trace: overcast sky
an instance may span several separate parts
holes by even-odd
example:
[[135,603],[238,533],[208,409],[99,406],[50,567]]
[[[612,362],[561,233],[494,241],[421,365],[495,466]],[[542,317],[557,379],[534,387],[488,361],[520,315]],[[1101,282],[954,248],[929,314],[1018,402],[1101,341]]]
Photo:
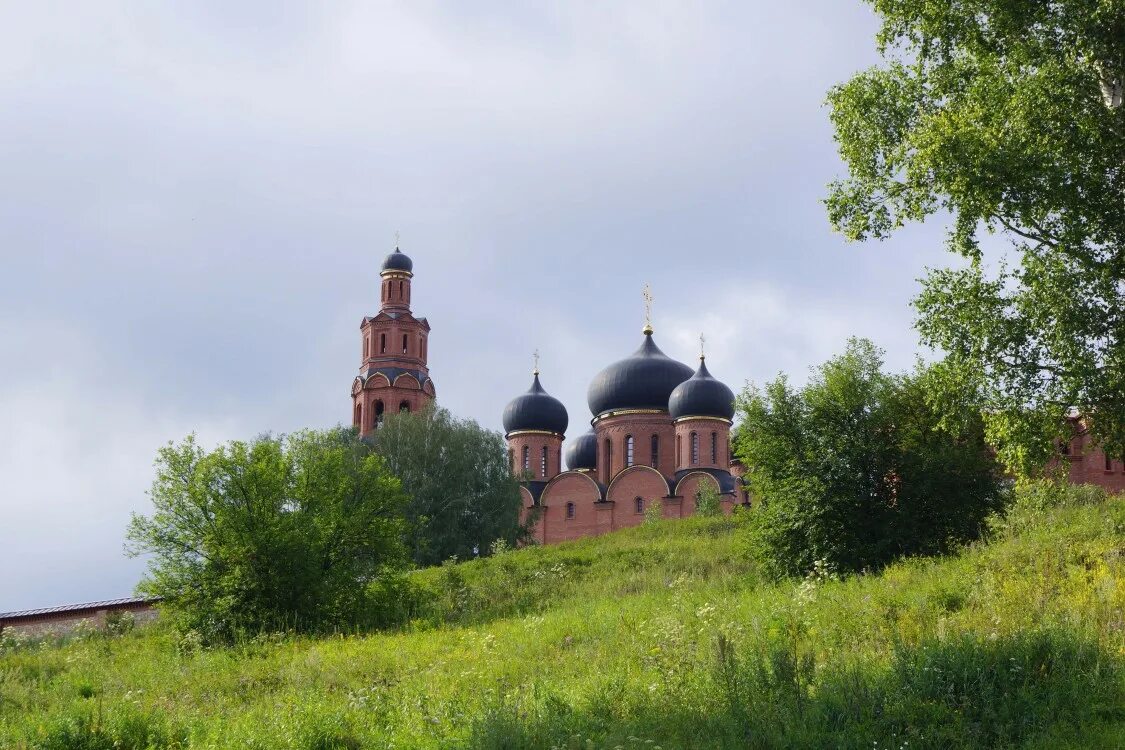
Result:
[[785,371],[798,380],[855,334],[873,338],[894,368],[907,368],[919,350],[908,305],[924,267],[947,264],[940,225],[911,228],[885,243],[849,245],[831,231],[821,202],[827,182],[842,173],[824,103],[827,88],[874,63],[874,16],[857,0],[591,3],[83,3],[10,3],[0,8],[0,491],[0,611],[129,595],[144,567],[121,552],[129,512],[145,510],[156,448],[195,430],[205,444],[350,420],[349,388],[360,357],[359,321],[379,308],[378,271],[397,230],[415,265],[414,310],[431,321],[430,363],[441,405],[498,430],[503,404],[529,386],[532,350],[540,349],[543,386],[567,404],[573,437],[587,428],[586,386],[597,370],[637,348],[643,322],[642,285],[653,285],[655,338],[664,351],[694,366],[699,332],[707,332],[710,371],[735,388]]

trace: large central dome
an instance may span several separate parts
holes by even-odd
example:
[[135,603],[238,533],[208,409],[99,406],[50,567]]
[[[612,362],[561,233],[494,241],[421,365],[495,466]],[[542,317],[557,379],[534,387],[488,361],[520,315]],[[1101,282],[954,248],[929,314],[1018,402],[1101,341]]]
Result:
[[632,409],[651,409],[668,410],[669,395],[681,383],[693,375],[691,368],[667,356],[657,347],[650,333],[646,331],[644,341],[638,350],[629,357],[611,364],[596,375],[588,389],[588,404],[593,415],[598,416],[608,411]]

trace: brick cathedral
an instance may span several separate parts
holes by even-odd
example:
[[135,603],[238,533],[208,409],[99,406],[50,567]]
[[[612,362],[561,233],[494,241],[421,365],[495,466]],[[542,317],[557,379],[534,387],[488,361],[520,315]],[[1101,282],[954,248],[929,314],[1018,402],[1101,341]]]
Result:
[[[665,518],[692,515],[705,487],[717,492],[724,513],[750,501],[741,480],[743,467],[731,456],[730,435],[734,411],[734,392],[709,373],[702,350],[696,370],[667,356],[657,346],[651,324],[646,322],[637,351],[605,368],[592,379],[587,394],[591,428],[562,448],[570,418],[564,405],[544,389],[537,366],[529,390],[512,400],[503,411],[503,423],[513,472],[519,476],[525,516],[538,512],[534,538],[545,544],[602,533],[641,523],[654,503]],[[384,260],[381,271],[381,306],[378,314],[361,319],[362,360],[351,390],[354,426],[364,435],[379,427],[387,411],[416,411],[432,401],[436,393],[428,368],[429,322],[410,311],[413,261],[397,248]],[[1125,465],[1093,447],[1080,419],[1074,418],[1074,440],[1060,447],[1060,460],[1066,462],[1071,481],[1101,485],[1113,491],[1125,491]]]

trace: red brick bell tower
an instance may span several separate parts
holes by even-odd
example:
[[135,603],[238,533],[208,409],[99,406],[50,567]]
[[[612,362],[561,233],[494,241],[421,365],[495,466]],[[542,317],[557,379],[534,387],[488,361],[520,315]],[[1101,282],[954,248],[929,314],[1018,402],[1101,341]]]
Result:
[[414,316],[410,308],[413,261],[397,248],[383,262],[381,273],[381,309],[377,315],[364,317],[360,326],[362,354],[359,374],[352,383],[353,424],[364,436],[381,425],[385,414],[404,411],[417,411],[434,399],[435,391],[428,369],[428,339],[430,327],[426,319]]

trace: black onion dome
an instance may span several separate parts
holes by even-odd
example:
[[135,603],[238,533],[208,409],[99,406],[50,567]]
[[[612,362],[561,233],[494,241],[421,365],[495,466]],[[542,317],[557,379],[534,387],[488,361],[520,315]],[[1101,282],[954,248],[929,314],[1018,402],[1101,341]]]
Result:
[[397,271],[412,272],[413,264],[412,259],[396,247],[394,252],[387,256],[382,265],[382,271]]
[[567,448],[565,457],[567,466],[569,470],[588,469],[596,469],[597,441],[595,431],[591,430],[572,440]]
[[568,424],[568,414],[563,404],[557,399],[549,395],[541,386],[538,373],[535,373],[532,385],[528,391],[509,402],[503,413],[502,421],[506,432],[510,433],[523,430],[538,430],[564,434]]
[[669,413],[675,419],[687,416],[721,417],[730,420],[734,415],[734,393],[728,386],[711,376],[704,361],[701,357],[700,367],[693,376],[676,387],[669,398]]
[[611,410],[636,409],[667,409],[669,397],[674,388],[693,375],[690,367],[668,357],[657,347],[650,333],[646,331],[644,341],[638,350],[627,358],[611,364],[596,375],[588,390],[588,402],[591,412],[596,416]]

